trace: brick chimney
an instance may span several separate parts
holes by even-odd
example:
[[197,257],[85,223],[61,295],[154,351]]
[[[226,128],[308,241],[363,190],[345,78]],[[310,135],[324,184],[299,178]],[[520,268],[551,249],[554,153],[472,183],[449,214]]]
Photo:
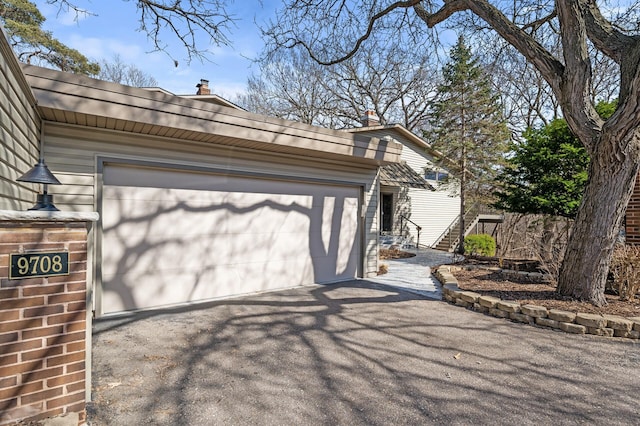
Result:
[[380,119],[375,112],[376,111],[370,110],[366,110],[364,114],[360,119],[360,121],[363,127],[367,127],[378,126],[381,124]]
[[195,85],[198,89],[196,93],[196,95],[209,95],[212,93],[211,92],[208,85],[209,81],[205,79],[201,79],[199,84]]

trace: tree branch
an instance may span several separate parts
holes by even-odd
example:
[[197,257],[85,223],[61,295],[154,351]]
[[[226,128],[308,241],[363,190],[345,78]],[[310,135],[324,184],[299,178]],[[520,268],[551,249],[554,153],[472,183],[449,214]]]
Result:
[[322,65],[333,65],[349,59],[355,55],[362,45],[372,34],[374,26],[377,21],[396,9],[409,8],[414,6],[422,0],[409,0],[407,1],[398,1],[391,4],[371,17],[368,22],[367,28],[364,34],[357,39],[352,49],[344,55],[336,59],[328,61],[324,61],[315,55],[311,47],[306,43],[300,40],[294,40],[292,44],[288,47],[294,47],[298,45],[302,46],[312,59]]
[[604,53],[618,63],[621,63],[625,52],[632,44],[637,44],[638,40],[638,36],[629,36],[614,27],[608,20],[603,17],[595,0],[581,0],[579,3],[580,11],[585,20],[587,35],[596,48]]
[[422,4],[415,4],[414,9],[418,15],[428,26],[432,27],[448,18],[457,12],[469,10],[489,24],[498,34],[514,47],[536,67],[558,96],[561,92],[561,82],[565,66],[558,60],[530,35],[510,21],[500,10],[485,0],[450,0],[445,2],[441,9],[433,13],[429,13]]
[[588,150],[592,150],[604,123],[595,110],[590,95],[592,72],[590,59],[587,47],[586,24],[580,9],[580,0],[568,0],[556,2],[561,35],[565,68],[561,93],[559,99],[563,107],[565,118],[571,129],[587,147]]
[[529,23],[528,24],[523,26],[522,29],[526,31],[527,29],[531,29],[533,33],[534,32],[540,27],[545,24],[550,22],[552,20],[557,17],[557,11],[554,9],[550,14],[544,17]]

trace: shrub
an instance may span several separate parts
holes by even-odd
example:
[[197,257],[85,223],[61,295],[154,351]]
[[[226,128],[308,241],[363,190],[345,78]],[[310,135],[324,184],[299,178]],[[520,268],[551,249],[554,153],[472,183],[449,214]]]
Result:
[[620,245],[614,249],[610,268],[610,272],[613,277],[613,283],[612,287],[618,294],[621,300],[626,301],[634,299],[636,294],[640,291],[640,246]]
[[465,254],[472,255],[491,256],[495,256],[496,250],[496,244],[495,239],[491,236],[487,234],[476,234],[465,237],[464,242]]
[[379,270],[377,271],[377,275],[382,275],[388,273],[388,265],[384,264],[380,264],[379,266]]

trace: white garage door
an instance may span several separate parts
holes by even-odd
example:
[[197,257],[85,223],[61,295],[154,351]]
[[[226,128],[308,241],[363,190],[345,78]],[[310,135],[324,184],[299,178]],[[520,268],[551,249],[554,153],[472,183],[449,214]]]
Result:
[[106,165],[103,172],[102,233],[102,314],[107,313],[181,303],[314,283],[323,283],[351,279],[357,276],[359,259],[358,203],[360,191],[358,187],[326,185],[137,167]]

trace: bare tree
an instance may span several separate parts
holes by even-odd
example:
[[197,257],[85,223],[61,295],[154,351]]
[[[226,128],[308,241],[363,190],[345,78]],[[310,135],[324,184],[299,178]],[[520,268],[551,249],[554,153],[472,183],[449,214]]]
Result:
[[100,65],[100,71],[98,74],[98,78],[104,80],[135,87],[154,87],[158,85],[157,80],[152,76],[146,73],[132,64],[127,64],[123,62],[120,55],[115,54],[111,61],[103,60]]
[[[470,17],[497,33],[531,63],[544,79],[553,93],[569,126],[590,154],[589,180],[568,244],[559,277],[558,290],[560,294],[601,305],[605,304],[604,289],[613,249],[640,166],[640,36],[634,9],[629,9],[629,26],[622,21],[616,23],[604,16],[596,0],[490,2],[486,0],[412,0],[389,2],[372,1],[336,2],[329,0],[302,2],[288,0],[284,5],[270,29],[266,32],[275,47],[302,46],[317,62],[329,64],[341,62],[354,56],[374,32],[381,31],[390,35],[408,29],[413,37],[427,37],[429,29]],[[593,91],[594,75],[589,45],[618,64],[619,102],[615,113],[608,119],[602,119],[595,110]],[[537,37],[538,29],[550,25],[559,35],[556,47]]]
[[427,126],[430,102],[434,96],[438,81],[438,72],[435,59],[424,46],[391,43],[377,39],[372,41],[367,47],[348,60],[329,67],[329,89],[338,100],[339,107],[337,112],[347,126],[354,126],[353,120],[363,116],[366,110],[374,109],[383,124],[399,123],[409,130],[421,130]]
[[348,60],[329,66],[322,66],[310,59],[306,53],[296,49],[275,52],[264,56],[260,63],[260,73],[249,78],[247,94],[238,101],[251,111],[333,128],[354,127],[367,110],[375,110],[382,124],[399,123],[411,130],[423,129],[427,123],[428,106],[437,84],[437,73],[431,56],[418,51],[413,47],[385,43],[378,40]]
[[326,81],[328,77],[326,69],[295,50],[290,50],[271,57],[268,61],[261,61],[259,75],[250,76],[247,83],[247,92],[235,101],[248,110],[253,112],[325,127],[339,127],[339,122],[333,113],[335,104],[333,96],[327,89]]
[[[176,40],[185,48],[189,60],[206,58],[207,50],[198,45],[197,40],[200,33],[208,36],[212,45],[230,45],[230,31],[235,21],[233,17],[226,9],[227,0],[134,0],[139,14],[140,30],[147,33],[156,51],[166,52],[170,42],[163,40],[163,34],[168,34],[169,38]],[[83,0],[48,0],[48,3],[58,4],[61,10],[75,12],[77,16],[91,14],[86,8],[82,7]],[[178,62],[174,59],[176,66]]]

